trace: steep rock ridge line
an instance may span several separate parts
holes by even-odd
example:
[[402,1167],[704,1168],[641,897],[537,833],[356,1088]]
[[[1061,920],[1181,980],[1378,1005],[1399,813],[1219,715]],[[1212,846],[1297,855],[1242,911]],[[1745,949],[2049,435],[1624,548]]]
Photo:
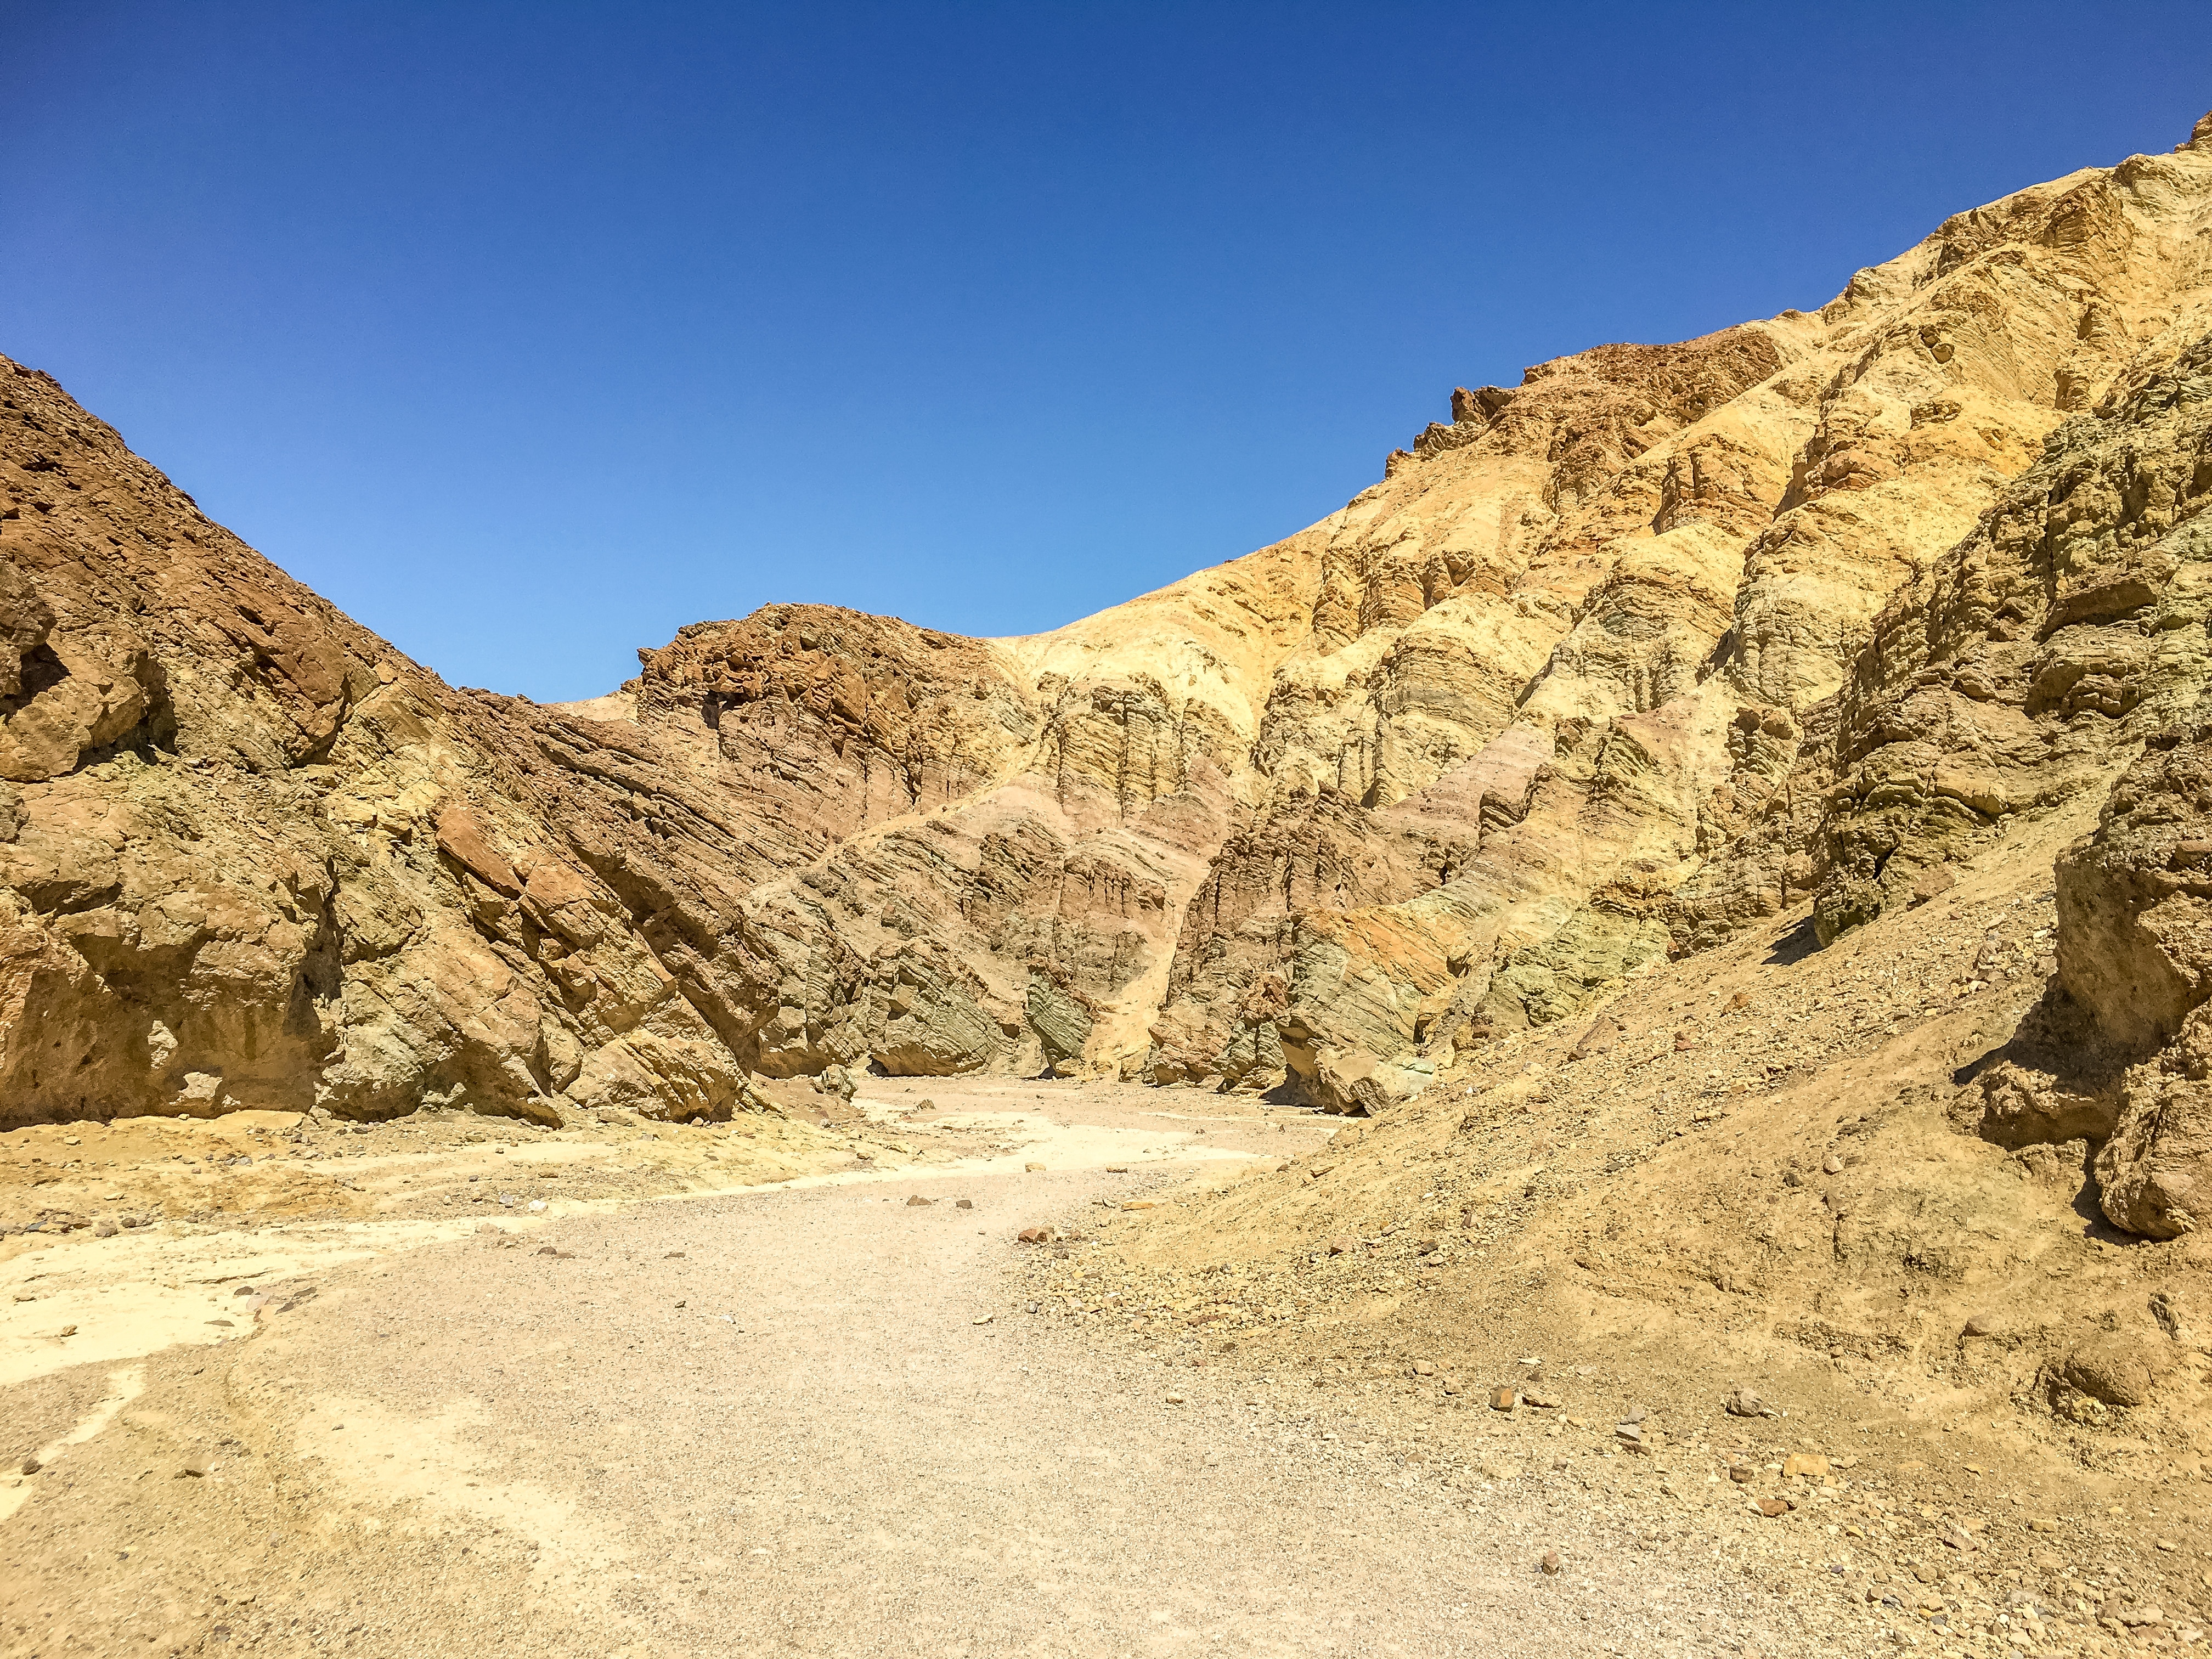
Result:
[[[1399,887],[1332,880],[1318,901],[1241,908],[1225,926],[1212,902],[1187,926],[1152,1062],[1155,1076],[1255,1081],[1282,1064],[1329,1103],[1372,1103],[1413,1087],[1487,1035],[1560,1016],[1632,968],[1778,910],[1815,884],[1800,749],[1821,754],[1850,667],[1888,596],[1966,532],[2054,423],[2104,392],[2127,362],[2170,355],[2203,311],[2199,244],[2212,170],[2201,137],[2180,154],[2075,175],[1954,220],[1899,260],[1859,275],[1831,306],[1673,348],[1608,349],[1533,370],[1523,387],[1455,398],[1457,441],[1419,443],[1344,515],[1327,569],[1367,578],[1350,642],[1324,634],[1279,678],[1267,743],[1255,757],[1285,797],[1308,787],[1352,798],[1367,844],[1394,846],[1410,805],[1425,859],[1398,860]],[[1505,636],[1539,663],[1488,708],[1470,671],[1407,693],[1409,648],[1455,625],[1485,665],[1506,665]],[[1228,843],[1222,857],[1274,868],[1296,860],[1305,824],[1293,799]],[[1429,557],[1443,522],[1500,526],[1487,568],[1454,568]],[[1764,861],[1717,857],[1747,838],[1767,850]],[[1270,881],[1218,879],[1255,893]]]
[[748,1078],[1095,1070],[1380,1110],[1512,1031],[1562,1018],[1638,971],[1814,896],[1823,939],[1921,895],[1952,859],[2039,804],[2106,786],[2203,683],[2190,556],[2172,541],[2196,485],[2128,446],[2179,444],[2206,306],[2212,126],[2178,150],[2039,185],[1955,218],[1825,305],[1673,345],[1609,345],[1529,368],[1519,387],[1465,389],[1371,489],[1290,539],[1045,635],[977,641],[826,607],[787,605],[685,629],[615,694],[562,708],[447,687],[244,548],[41,374],[0,366],[0,1120],[283,1105],[378,1117],[434,1102],[544,1117],[610,1108],[716,1116],[757,1102]]
[[0,361],[0,556],[18,684],[4,711],[12,781],[0,805],[0,1123],[76,1115],[319,1105],[349,1115],[384,1115],[445,1100],[543,1117],[569,1105],[635,1103],[659,1111],[727,1110],[744,1079],[713,1020],[732,999],[686,952],[689,915],[736,891],[690,890],[647,841],[643,800],[737,848],[740,837],[714,825],[720,804],[688,798],[682,765],[611,727],[449,690],[244,547],[40,374]]

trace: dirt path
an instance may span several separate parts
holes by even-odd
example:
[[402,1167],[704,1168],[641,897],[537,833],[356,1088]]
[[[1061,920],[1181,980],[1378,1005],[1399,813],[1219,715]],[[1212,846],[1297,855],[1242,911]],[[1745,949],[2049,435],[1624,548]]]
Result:
[[[40,1475],[36,1498],[0,1525],[0,1651],[10,1656],[133,1652],[612,1655],[1664,1654],[1775,1648],[1741,1577],[1668,1553],[1582,1500],[1567,1474],[1547,1492],[1453,1491],[1394,1455],[1394,1428],[1275,1381],[1105,1351],[1025,1308],[1006,1269],[1022,1226],[1081,1224],[1142,1176],[1008,1168],[657,1203],[557,1219],[531,1233],[483,1233],[329,1272],[296,1301],[278,1285],[253,1340],[152,1355],[122,1384],[92,1365],[37,1378],[3,1396],[40,1445],[102,1411],[115,1418]],[[1164,1114],[1147,1124],[1054,1100],[1054,1113],[1102,1158],[1147,1135],[1156,1177],[1182,1168]],[[1271,1125],[1231,1126],[1250,1148]]]

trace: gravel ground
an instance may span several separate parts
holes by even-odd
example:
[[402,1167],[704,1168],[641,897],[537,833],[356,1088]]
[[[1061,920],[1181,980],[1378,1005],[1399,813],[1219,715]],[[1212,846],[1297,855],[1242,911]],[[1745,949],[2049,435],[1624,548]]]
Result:
[[[1085,1218],[1099,1195],[1127,1196],[1128,1176],[995,1172],[737,1194],[564,1219],[526,1235],[483,1234],[323,1275],[311,1296],[270,1302],[255,1340],[154,1356],[117,1425],[77,1448],[0,1534],[0,1650],[12,1656],[118,1652],[949,1655],[1042,1654],[1561,1654],[1787,1650],[1761,1623],[1776,1602],[1732,1565],[1635,1526],[1562,1475],[1547,1489],[1449,1490],[1394,1454],[1393,1431],[1248,1375],[1169,1366],[1026,1312],[1008,1270],[1019,1227]],[[69,1371],[9,1396],[65,1424],[99,1390]]]

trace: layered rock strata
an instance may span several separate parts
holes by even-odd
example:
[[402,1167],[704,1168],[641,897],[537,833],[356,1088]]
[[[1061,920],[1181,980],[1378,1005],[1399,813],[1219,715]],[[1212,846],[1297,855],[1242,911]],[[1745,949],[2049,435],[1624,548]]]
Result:
[[[1810,898],[1822,939],[1915,898],[2015,815],[2107,786],[2152,732],[2186,727],[2204,674],[2191,535],[2212,131],[2174,153],[2076,173],[1960,216],[1826,304],[1674,345],[1610,345],[1533,368],[1517,387],[1466,389],[1371,489],[1289,540],[1046,635],[979,641],[821,606],[689,627],[608,697],[559,708],[446,686],[244,548],[41,374],[0,362],[0,1117],[282,1105],[380,1116],[434,1100],[537,1116],[617,1106],[687,1115],[730,1111],[762,1077],[1090,1069],[1380,1110],[1506,1031],[1561,1018],[1629,975]],[[2097,881],[2139,894],[2133,829],[2112,828]],[[2162,1175],[2121,1206],[2144,1225],[2182,1203]],[[2172,895],[2080,911],[2173,915]]]

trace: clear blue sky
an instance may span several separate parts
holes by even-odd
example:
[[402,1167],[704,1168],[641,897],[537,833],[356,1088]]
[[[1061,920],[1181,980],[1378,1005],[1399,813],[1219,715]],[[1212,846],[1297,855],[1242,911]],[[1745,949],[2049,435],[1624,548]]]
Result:
[[1856,268],[1900,252],[1948,214],[2049,175],[2178,143],[2212,100],[2212,5],[2188,3],[1337,5],[770,5],[0,2],[0,351],[52,372],[220,520],[448,679],[557,700],[610,689],[679,625],[780,600],[829,600],[972,634],[1040,630],[1273,540],[1340,506],[1465,383],[1514,382],[1525,364],[1608,340],[1668,340],[1832,297]]

